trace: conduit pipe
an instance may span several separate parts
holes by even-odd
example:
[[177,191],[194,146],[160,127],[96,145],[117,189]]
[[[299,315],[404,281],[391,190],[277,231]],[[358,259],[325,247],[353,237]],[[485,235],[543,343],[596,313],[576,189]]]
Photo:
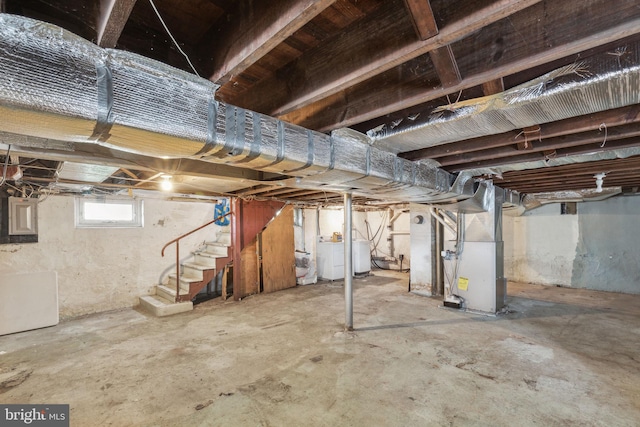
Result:
[[50,140],[90,143],[147,156],[166,158],[189,158],[282,174],[289,177],[288,186],[345,192],[386,200],[424,203],[465,200],[473,194],[469,185],[460,186],[451,174],[434,166],[405,160],[390,152],[374,147],[366,136],[347,130],[334,132],[331,136],[292,125],[261,114],[214,100],[217,86],[207,80],[135,54],[99,47],[56,26],[22,17],[0,14],[0,105],[0,132],[36,137],[33,141]]
[[446,228],[453,234],[456,235],[456,230],[440,216],[433,207],[429,207],[429,211],[432,217],[434,218],[441,224]]

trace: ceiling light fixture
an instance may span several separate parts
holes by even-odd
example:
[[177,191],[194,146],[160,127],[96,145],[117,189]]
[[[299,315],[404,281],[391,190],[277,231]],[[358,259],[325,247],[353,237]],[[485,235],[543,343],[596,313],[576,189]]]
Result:
[[173,188],[173,184],[171,180],[172,176],[170,175],[162,175],[161,187],[163,191],[171,191]]

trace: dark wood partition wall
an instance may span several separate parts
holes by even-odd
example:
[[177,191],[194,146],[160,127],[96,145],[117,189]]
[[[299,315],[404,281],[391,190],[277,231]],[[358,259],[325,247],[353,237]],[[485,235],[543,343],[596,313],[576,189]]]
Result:
[[293,218],[294,220],[293,207],[289,205],[283,208],[281,212],[267,227],[262,233],[260,241],[260,245],[262,258],[262,268],[263,292],[268,293],[296,286],[295,261],[295,248]]
[[[240,201],[239,206],[238,238],[241,243],[240,259],[238,263],[240,270],[240,280],[234,283],[234,299],[238,300],[249,295],[265,292],[271,292],[296,286],[295,267],[295,247],[293,231],[293,206],[287,206],[283,207],[283,203],[270,201]],[[280,214],[275,216],[281,210]]]
[[271,221],[279,210],[284,206],[284,202],[249,200],[251,201],[240,200],[240,224],[241,248],[243,248],[252,242],[258,233],[262,231],[265,226]]

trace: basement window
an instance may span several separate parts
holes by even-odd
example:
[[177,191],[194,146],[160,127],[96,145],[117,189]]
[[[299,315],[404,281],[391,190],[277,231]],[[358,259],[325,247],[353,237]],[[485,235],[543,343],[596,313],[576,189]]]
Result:
[[560,208],[561,206],[561,215],[576,215],[577,213],[577,203],[575,202],[562,202]]
[[96,198],[83,198],[75,198],[75,207],[76,213],[75,217],[76,227],[83,228],[102,228],[143,227],[143,201],[138,199],[118,199]]

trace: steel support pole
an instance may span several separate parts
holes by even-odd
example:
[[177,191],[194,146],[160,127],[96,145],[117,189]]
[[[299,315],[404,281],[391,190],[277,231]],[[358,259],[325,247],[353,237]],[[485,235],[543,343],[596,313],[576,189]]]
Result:
[[344,193],[344,233],[343,237],[344,247],[344,279],[345,301],[345,330],[353,330],[353,288],[352,290],[353,280],[352,251],[352,197],[351,193]]
[[442,223],[438,221],[434,215],[431,215],[430,229],[431,233],[431,256],[432,290],[432,295],[444,295],[444,289],[443,260],[441,254],[441,253],[444,248],[444,227]]

